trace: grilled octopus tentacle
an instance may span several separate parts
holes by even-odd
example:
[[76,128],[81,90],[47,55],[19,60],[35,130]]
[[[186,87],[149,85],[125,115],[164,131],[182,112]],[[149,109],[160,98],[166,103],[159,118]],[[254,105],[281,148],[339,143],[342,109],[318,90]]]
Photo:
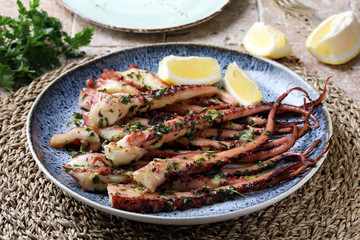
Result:
[[[108,184],[108,193],[112,207],[129,211],[145,213],[146,212],[154,212],[180,210],[184,210],[190,208],[197,208],[205,205],[209,205],[229,199],[233,199],[235,196],[240,195],[245,192],[261,190],[267,187],[271,187],[283,181],[299,175],[306,169],[315,165],[317,160],[325,154],[331,148],[331,142],[327,147],[319,156],[314,159],[306,159],[305,155],[309,154],[321,140],[317,140],[304,153],[294,152],[290,152],[282,154],[285,157],[298,156],[301,161],[286,165],[259,176],[255,176],[254,178],[246,179],[244,177],[234,178],[226,178],[222,181],[212,181],[210,187],[204,185],[195,190],[178,192],[164,192],[152,193],[135,184]],[[226,186],[215,186],[218,184]],[[277,161],[282,160],[277,158]],[[182,186],[177,187],[182,189]],[[195,187],[190,185],[190,188]]]
[[[174,140],[179,137],[183,136],[193,129],[198,130],[217,124],[235,119],[249,116],[261,112],[267,111],[271,109],[270,104],[262,104],[252,107],[245,108],[244,106],[239,107],[231,107],[230,109],[222,110],[208,110],[207,112],[168,121],[163,124],[144,131],[135,131],[127,135],[117,143],[111,143],[104,147],[105,149],[106,156],[121,165],[127,164],[128,161],[124,162],[121,161],[122,157],[121,155],[126,147],[140,147],[149,150],[159,147],[164,143]],[[304,114],[309,114],[306,110],[290,105],[286,105],[286,109]],[[280,105],[276,102],[272,105],[276,104],[278,109],[283,109],[284,105]],[[269,131],[265,129],[264,133]],[[271,134],[275,131],[272,129]],[[273,124],[273,120],[269,121]],[[269,123],[268,119],[267,124]],[[309,118],[311,118],[310,114]]]
[[[147,71],[132,65],[124,72],[106,70],[95,82],[93,78],[87,81],[88,88],[81,90],[79,98],[79,106],[84,109],[83,113],[84,127],[78,127],[62,134],[55,134],[49,143],[56,148],[71,144],[84,146],[89,150],[98,151],[105,142],[104,153],[91,153],[80,155],[64,165],[63,170],[76,179],[85,191],[103,191],[107,188],[112,206],[121,209],[140,212],[155,212],[196,207],[225,200],[243,192],[259,190],[271,186],[302,173],[307,168],[315,166],[317,162],[330,148],[331,142],[322,154],[315,158],[307,158],[322,140],[315,141],[304,153],[289,151],[292,145],[311,128],[319,128],[319,122],[313,114],[314,107],[321,103],[325,95],[327,80],[323,92],[317,100],[312,101],[306,91],[297,87],[289,90],[272,103],[264,103],[249,107],[239,106],[234,98],[213,86],[169,86]],[[297,90],[303,92],[305,96],[303,105],[297,106],[281,103],[290,92]],[[275,116],[290,112],[302,115],[300,120],[275,122]],[[181,151],[185,148],[194,149],[201,147],[203,151]],[[260,117],[255,114],[265,115],[267,112],[267,117]],[[273,136],[292,133],[286,136]]]
[[[294,151],[290,151],[281,154],[268,160],[250,166],[242,167],[223,167],[219,170],[219,174],[207,176],[203,175],[198,176],[196,175],[187,175],[180,178],[174,179],[168,187],[177,191],[186,191],[195,190],[200,188],[204,186],[215,188],[221,186],[227,185],[231,185],[239,182],[239,176],[249,176],[249,178],[255,177],[250,175],[258,174],[274,167],[280,161],[305,162],[306,160],[304,153]],[[245,181],[247,178],[241,178]]]
[[215,165],[222,165],[236,160],[241,156],[250,152],[258,147],[269,139],[273,132],[275,127],[275,114],[280,103],[293,89],[291,89],[282,95],[274,102],[273,107],[270,111],[267,119],[266,130],[265,132],[253,141],[242,146],[210,155],[203,154],[187,159],[180,159],[176,157],[165,160],[157,161],[153,161],[144,167],[134,172],[133,176],[136,181],[141,184],[150,191],[155,192],[156,188],[165,182],[171,175],[188,174],[205,171],[210,169]]
[[[233,198],[239,194],[250,191],[255,191],[260,189],[265,185],[280,177],[283,174],[296,170],[302,166],[302,163],[292,163],[250,180],[244,180],[243,178],[239,178],[237,183],[234,179],[232,186],[230,185],[214,188],[210,188],[204,187],[195,191],[183,192],[177,192],[166,194],[146,192],[139,186],[132,184],[108,184],[108,193],[112,207],[124,210],[143,213],[148,212],[154,212],[180,210],[199,207],[212,204]],[[296,174],[298,174],[302,171],[297,171]],[[294,176],[295,174],[290,175]]]
[[292,135],[288,142],[272,149],[271,150],[267,150],[254,153],[253,153],[238,160],[235,162],[255,162],[264,160],[271,157],[275,156],[284,152],[291,148],[294,144],[297,138],[298,134],[298,130],[296,126],[293,127],[294,130]]

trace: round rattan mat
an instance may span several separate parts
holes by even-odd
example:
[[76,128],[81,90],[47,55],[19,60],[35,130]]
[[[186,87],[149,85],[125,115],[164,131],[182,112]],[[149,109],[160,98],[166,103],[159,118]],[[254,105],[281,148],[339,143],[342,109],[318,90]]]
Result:
[[[74,63],[44,75],[32,82],[30,86],[21,89],[0,103],[0,201],[1,205],[0,226],[0,237],[4,239],[28,238],[33,239],[72,239],[76,238],[93,239],[97,238],[108,239],[253,239],[360,239],[360,165],[360,107],[330,82],[328,86],[326,102],[331,114],[335,130],[334,145],[320,170],[311,178],[309,182],[293,194],[280,202],[264,210],[233,220],[214,224],[194,226],[166,226],[147,224],[121,219],[96,210],[68,196],[45,177],[36,164],[30,153],[26,139],[25,125],[27,116],[31,106],[39,93],[54,79],[62,73],[78,64]],[[324,82],[305,70],[301,65],[287,61],[283,62],[311,83],[321,92]]]

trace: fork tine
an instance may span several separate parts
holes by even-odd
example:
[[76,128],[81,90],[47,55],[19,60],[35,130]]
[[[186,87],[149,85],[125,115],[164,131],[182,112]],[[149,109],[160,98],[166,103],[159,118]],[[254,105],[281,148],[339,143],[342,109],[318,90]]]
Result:
[[[291,1],[293,2],[294,9],[296,8],[297,10],[307,12],[315,12],[316,10],[301,3],[296,0]],[[288,0],[290,1],[292,0]]]
[[274,3],[280,8],[285,11],[295,13],[308,13],[313,12],[316,10],[301,3],[296,0],[273,0]]
[[288,0],[289,3],[292,2],[294,8],[296,8],[300,10],[310,11],[314,11],[316,10],[303,4],[302,3],[295,0]]
[[309,7],[301,3],[296,0],[278,0],[277,2],[281,4],[282,6],[282,7],[290,9],[295,11],[299,10],[300,11],[314,11],[315,9]]
[[315,9],[309,8],[311,9],[306,8],[296,7],[297,6],[293,6],[291,7],[287,7],[287,9],[285,10],[290,11],[297,13],[310,13],[315,11]]

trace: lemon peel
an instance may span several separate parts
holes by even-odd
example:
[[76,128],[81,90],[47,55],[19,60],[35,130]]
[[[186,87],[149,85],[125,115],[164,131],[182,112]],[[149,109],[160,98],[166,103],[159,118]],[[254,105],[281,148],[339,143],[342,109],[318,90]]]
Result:
[[318,25],[309,35],[305,43],[306,47],[311,54],[320,61],[326,63],[336,65],[345,63],[357,56],[360,52],[360,23],[350,10],[349,11],[330,16]]
[[223,85],[227,92],[231,95],[242,105],[246,106],[251,105],[255,105],[263,101],[262,95],[256,83],[248,76],[246,72],[237,65],[235,62],[229,64],[224,78]]
[[262,22],[255,22],[250,28],[247,33],[243,40],[243,43],[246,50],[252,54],[272,59],[276,59],[284,57],[290,55],[292,51],[288,41],[283,33],[277,29],[271,26],[267,25]]
[[215,58],[205,57],[201,57],[193,56],[187,57],[170,55],[162,59],[159,64],[158,75],[162,80],[169,84],[174,85],[200,85],[204,84],[209,85],[213,84],[217,82],[222,78],[220,66],[218,62]]

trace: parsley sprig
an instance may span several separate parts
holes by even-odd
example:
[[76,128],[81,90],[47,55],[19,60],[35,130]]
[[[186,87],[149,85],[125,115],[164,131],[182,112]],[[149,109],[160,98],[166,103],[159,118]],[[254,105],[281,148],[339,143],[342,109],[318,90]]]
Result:
[[76,51],[79,47],[84,46],[89,44],[94,30],[87,28],[76,34],[73,38],[63,31],[61,22],[56,18],[48,16],[47,12],[38,10],[39,0],[33,0],[30,4],[28,11],[19,0],[17,2],[19,15],[16,19],[5,16],[0,16],[0,85],[9,90],[27,85],[38,76],[42,74],[45,69],[50,70],[61,65],[58,57],[63,56],[74,58],[85,54],[81,51]]

